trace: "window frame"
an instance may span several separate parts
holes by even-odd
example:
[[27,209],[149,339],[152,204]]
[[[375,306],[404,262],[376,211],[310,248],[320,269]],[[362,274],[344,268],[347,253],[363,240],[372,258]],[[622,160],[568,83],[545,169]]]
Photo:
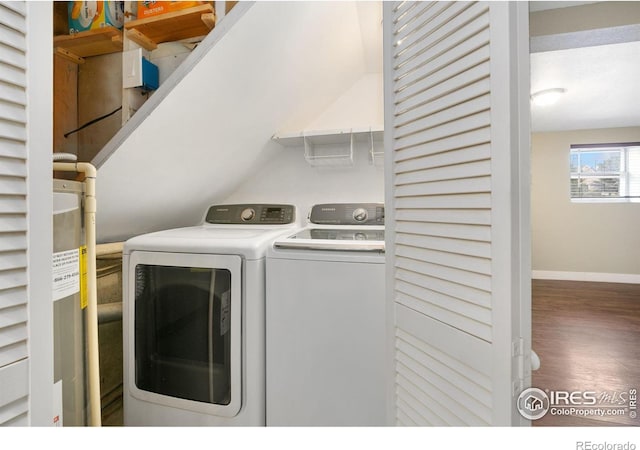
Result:
[[[636,188],[637,194],[631,196],[631,188],[630,181],[632,174],[640,178],[640,170],[636,172],[630,172],[629,167],[629,155],[632,151],[637,152],[640,156],[640,142],[625,142],[621,143],[583,144],[571,144],[569,154],[569,198],[572,203],[640,203],[640,183]],[[578,172],[572,171],[572,158],[577,152],[579,160],[582,152],[598,152],[596,151],[605,152],[620,152],[620,159],[619,170],[610,172],[595,173],[586,177],[591,178],[618,178],[618,195],[593,197],[575,196],[572,184],[574,179],[580,179],[582,174],[580,170],[581,166],[578,162]]]

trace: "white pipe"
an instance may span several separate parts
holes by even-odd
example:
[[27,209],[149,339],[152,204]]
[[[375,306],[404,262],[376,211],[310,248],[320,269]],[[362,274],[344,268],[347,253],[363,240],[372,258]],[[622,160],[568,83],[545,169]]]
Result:
[[83,173],[85,177],[85,205],[84,209],[85,219],[85,244],[87,248],[87,294],[88,298],[87,311],[87,331],[89,371],[89,386],[90,426],[101,426],[101,409],[100,386],[98,329],[97,298],[96,244],[96,223],[95,219],[96,211],[95,184],[97,173],[96,167],[88,163],[77,162],[73,163],[53,162],[53,171],[62,171]]

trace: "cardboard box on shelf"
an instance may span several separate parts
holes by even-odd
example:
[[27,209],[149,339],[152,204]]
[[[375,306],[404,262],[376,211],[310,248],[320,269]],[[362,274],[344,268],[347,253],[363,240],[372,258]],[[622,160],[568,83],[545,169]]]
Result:
[[137,19],[142,19],[189,8],[196,6],[202,5],[209,2],[203,1],[137,1]]
[[69,33],[72,34],[85,31],[102,28],[106,26],[111,26],[121,30],[124,24],[124,1],[68,1],[68,11]]

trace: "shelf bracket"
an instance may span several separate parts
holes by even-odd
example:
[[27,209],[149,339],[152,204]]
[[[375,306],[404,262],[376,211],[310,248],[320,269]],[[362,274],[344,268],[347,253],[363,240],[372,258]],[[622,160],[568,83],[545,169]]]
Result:
[[201,19],[204,24],[211,30],[215,27],[215,22],[216,22],[214,13],[205,13],[201,15]]
[[85,59],[81,57],[76,55],[68,50],[61,47],[56,47],[55,50],[55,54],[56,54],[64,58],[77,64],[83,64],[85,61]]
[[152,51],[157,49],[157,44],[142,33],[134,28],[127,30],[127,37],[132,41],[144,48],[145,50]]
[[122,34],[120,34],[112,37],[111,40],[114,45],[122,48],[123,46],[123,39]]

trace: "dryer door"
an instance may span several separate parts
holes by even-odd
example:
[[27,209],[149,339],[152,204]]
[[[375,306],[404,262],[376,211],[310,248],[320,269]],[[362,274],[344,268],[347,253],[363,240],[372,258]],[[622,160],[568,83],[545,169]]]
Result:
[[140,399],[188,410],[228,417],[236,416],[241,406],[241,258],[236,255],[212,255],[147,252],[133,252],[130,258],[127,293],[130,300],[128,304],[128,382],[133,395]]

